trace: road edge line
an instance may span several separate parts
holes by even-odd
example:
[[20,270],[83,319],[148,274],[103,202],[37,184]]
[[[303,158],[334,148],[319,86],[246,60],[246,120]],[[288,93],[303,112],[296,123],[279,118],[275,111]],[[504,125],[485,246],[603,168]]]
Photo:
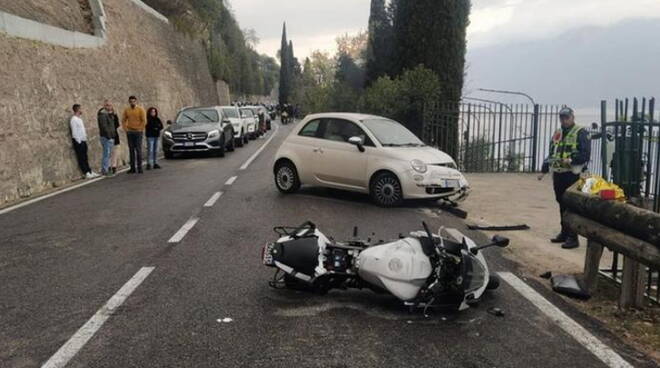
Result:
[[79,330],[45,363],[40,368],[64,368],[74,356],[78,353],[103,325],[149,275],[156,267],[142,267],[139,271],[112,296]]
[[567,333],[609,367],[614,368],[633,368],[633,366],[626,361],[617,353],[576,322],[519,278],[510,272],[498,272],[499,277],[505,281],[519,293],[529,301]]

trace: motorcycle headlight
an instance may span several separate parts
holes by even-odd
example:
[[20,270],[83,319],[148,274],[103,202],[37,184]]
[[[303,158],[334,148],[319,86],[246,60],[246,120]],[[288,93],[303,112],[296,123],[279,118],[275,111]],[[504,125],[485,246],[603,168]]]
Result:
[[171,139],[172,137],[173,139],[172,133],[169,131],[165,131],[164,134],[166,137]]
[[420,160],[413,160],[412,162],[411,160],[411,165],[414,170],[422,174],[427,172],[428,168],[426,164]]
[[214,138],[219,136],[220,134],[219,130],[214,130],[210,132],[209,131],[208,136],[210,138]]

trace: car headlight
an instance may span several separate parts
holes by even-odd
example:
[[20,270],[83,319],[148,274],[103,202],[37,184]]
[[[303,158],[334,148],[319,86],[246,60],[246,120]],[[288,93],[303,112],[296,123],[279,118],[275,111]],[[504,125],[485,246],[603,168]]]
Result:
[[214,130],[208,133],[208,137],[211,138],[218,137],[220,134],[219,130]]
[[412,162],[411,160],[411,165],[414,170],[422,174],[427,172],[428,168],[426,164],[420,160],[413,160]]
[[165,131],[164,134],[166,137],[171,139],[172,137],[173,139],[172,133],[169,131]]

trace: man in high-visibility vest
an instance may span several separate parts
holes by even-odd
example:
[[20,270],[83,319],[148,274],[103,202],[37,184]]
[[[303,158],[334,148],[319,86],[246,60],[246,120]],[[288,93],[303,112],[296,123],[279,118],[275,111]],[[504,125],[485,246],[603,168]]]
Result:
[[[565,209],[562,200],[563,195],[567,189],[579,180],[581,173],[585,171],[590,160],[591,148],[589,133],[586,129],[575,124],[574,111],[566,106],[560,110],[561,128],[554,133],[551,141],[549,158],[544,163],[542,170],[545,174],[552,170],[555,195],[560,207],[560,219]],[[563,243],[562,248],[571,249],[579,247],[578,235],[570,229],[561,221],[561,232],[554,238],[550,240],[554,243]]]

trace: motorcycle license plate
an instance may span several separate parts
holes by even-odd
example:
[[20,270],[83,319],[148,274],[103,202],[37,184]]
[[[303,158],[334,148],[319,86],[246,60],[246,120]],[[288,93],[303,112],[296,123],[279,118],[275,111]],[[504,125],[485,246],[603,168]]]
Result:
[[448,188],[459,188],[460,186],[459,180],[445,179],[447,180],[442,180],[441,184],[442,184],[443,187]]
[[264,246],[263,254],[263,258],[262,260],[264,265],[269,266],[274,266],[274,261],[273,257],[272,252],[274,248],[274,243],[269,243]]

